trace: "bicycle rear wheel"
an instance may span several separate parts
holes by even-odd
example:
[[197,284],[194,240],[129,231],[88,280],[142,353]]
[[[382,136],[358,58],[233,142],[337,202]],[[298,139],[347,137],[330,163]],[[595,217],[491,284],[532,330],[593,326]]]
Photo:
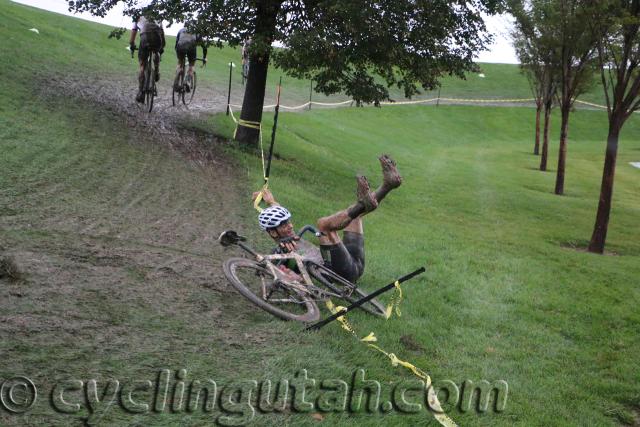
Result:
[[183,102],[185,105],[189,105],[193,99],[196,90],[197,76],[195,70],[194,70],[192,75],[190,87],[190,93],[188,94],[183,93]]
[[314,301],[309,299],[309,296],[282,283],[266,268],[257,262],[244,258],[230,258],[223,263],[223,270],[230,283],[245,297],[262,309],[279,318],[286,320],[295,320],[303,322],[313,322],[318,320],[320,316],[319,310]]
[[151,51],[148,56],[147,60],[147,64],[145,72],[145,105],[148,112],[152,112],[156,89],[155,74],[155,67],[154,56],[155,52]]
[[[350,303],[354,303],[364,297],[368,296],[368,294],[349,281],[342,277],[323,265],[310,261],[305,264],[309,273],[321,286],[326,287],[331,291],[342,295],[342,298]],[[386,312],[385,307],[375,298],[358,307],[371,314],[380,317],[385,317]]]

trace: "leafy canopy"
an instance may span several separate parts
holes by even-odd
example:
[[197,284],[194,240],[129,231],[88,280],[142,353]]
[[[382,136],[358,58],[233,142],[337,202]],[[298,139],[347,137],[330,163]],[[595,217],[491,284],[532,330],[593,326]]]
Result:
[[[252,54],[263,55],[294,77],[314,79],[316,90],[327,94],[343,92],[362,102],[377,102],[389,98],[388,87],[397,86],[408,97],[419,93],[420,88],[431,89],[437,86],[439,77],[449,74],[463,78],[466,71],[475,70],[473,56],[485,48],[491,38],[487,33],[481,14],[492,14],[501,10],[503,0],[384,0],[380,1],[360,0],[151,0],[148,5],[159,17],[172,23],[180,21],[212,40],[220,47],[225,42],[235,47],[248,37],[252,38]],[[69,0],[69,9],[104,16],[119,0]],[[276,14],[272,29],[261,27],[258,10]],[[125,13],[133,15],[141,10],[139,1],[125,0]],[[283,49],[271,49],[273,41],[281,42]]]

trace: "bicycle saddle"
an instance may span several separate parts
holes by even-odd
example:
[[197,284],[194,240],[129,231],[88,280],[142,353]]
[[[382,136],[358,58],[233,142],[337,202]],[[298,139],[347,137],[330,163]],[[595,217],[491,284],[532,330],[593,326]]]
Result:
[[246,238],[237,234],[234,230],[228,230],[223,232],[222,232],[218,238],[218,240],[222,246],[229,246],[233,244],[236,244],[241,241],[246,241]]

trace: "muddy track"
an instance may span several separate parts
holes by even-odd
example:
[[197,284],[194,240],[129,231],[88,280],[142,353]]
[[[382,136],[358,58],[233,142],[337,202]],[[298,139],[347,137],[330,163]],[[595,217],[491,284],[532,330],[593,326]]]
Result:
[[[36,97],[57,109],[74,102],[87,104],[100,114],[108,115],[114,126],[126,126],[133,137],[129,142],[157,154],[135,171],[122,171],[127,177],[123,185],[101,205],[92,205],[93,200],[81,200],[71,207],[58,202],[69,190],[63,183],[50,183],[18,197],[0,194],[0,203],[11,207],[0,212],[0,257],[12,257],[25,278],[17,282],[0,275],[0,332],[6,371],[51,373],[62,368],[49,362],[46,353],[64,354],[81,362],[78,366],[99,366],[101,360],[126,359],[133,366],[149,364],[148,357],[171,360],[180,344],[189,348],[229,348],[244,351],[274,338],[268,326],[270,317],[259,314],[262,324],[255,324],[256,309],[239,297],[222,274],[221,263],[226,257],[239,254],[223,250],[216,240],[221,230],[236,229],[245,232],[251,218],[245,183],[223,149],[225,142],[208,133],[198,132],[180,125],[186,120],[212,110],[211,106],[196,103],[188,109],[168,107],[172,100],[162,93],[152,114],[145,113],[133,102],[132,84],[107,78],[56,75],[35,80]],[[166,155],[175,157],[186,169],[175,183],[158,168]],[[126,352],[102,356],[105,348],[121,349]],[[155,188],[145,188],[142,178],[150,176]],[[24,354],[37,354],[23,365]],[[221,359],[221,367],[231,362]]]

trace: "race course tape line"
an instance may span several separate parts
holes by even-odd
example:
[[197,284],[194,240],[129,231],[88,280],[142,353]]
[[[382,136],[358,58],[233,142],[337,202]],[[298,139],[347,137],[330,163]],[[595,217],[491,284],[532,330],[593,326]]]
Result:
[[[440,101],[449,102],[460,102],[483,103],[516,103],[535,102],[534,98],[493,99],[452,98],[440,97],[442,98],[431,98],[422,100],[390,102],[380,102],[380,105],[408,105],[423,104]],[[311,105],[328,106],[337,106],[355,103],[355,100],[347,100],[341,102],[329,103],[313,101],[296,106],[292,106],[280,105],[280,108],[292,110],[301,109],[305,108]],[[606,110],[607,106],[580,100],[576,100],[575,102],[589,106]],[[267,105],[262,108],[265,110],[275,108],[275,104],[271,105]],[[236,104],[229,104],[230,107],[241,108],[241,106]]]
[[232,106],[233,105],[229,104],[229,109],[230,115],[232,119],[236,125],[234,132],[234,139],[235,139],[237,130],[239,125],[259,130],[259,138],[261,153],[261,158],[263,173],[264,184],[256,198],[253,205],[258,212],[262,212],[263,210],[260,206],[264,193],[268,188],[269,181],[266,175],[266,171],[264,154],[262,132],[261,122],[246,121],[241,119],[237,119],[233,113]]
[[[531,102],[536,100],[533,98],[497,99],[477,99],[455,98],[433,98],[421,100],[408,101],[380,102],[380,105],[409,105],[427,103],[439,101],[452,102],[463,102],[486,103],[508,103]],[[346,100],[346,101],[331,103],[313,101],[295,106],[280,105],[280,108],[292,110],[307,108],[309,105],[330,106],[337,106],[355,103],[355,100]],[[275,108],[276,104],[263,106],[263,110]],[[237,108],[241,108],[241,106],[236,104],[228,104],[231,106]],[[593,104],[595,106],[602,107],[597,105]]]
[[[390,359],[391,364],[395,367],[399,365],[409,370],[417,377],[424,381],[428,390],[427,395],[430,408],[434,409],[433,414],[437,421],[444,427],[457,427],[456,423],[444,413],[434,390],[431,386],[432,382],[430,376],[425,372],[411,363],[400,359],[395,354],[386,351],[376,344],[377,338],[373,332],[360,339],[355,331],[344,315],[337,318],[342,329],[352,334],[358,341],[363,343],[381,353]],[[399,305],[402,298],[402,290],[399,282],[395,281],[395,285],[396,289],[391,302],[385,311],[385,319],[390,318],[394,310],[398,316],[401,316]],[[327,307],[333,315],[347,309],[342,306],[335,306],[331,300],[327,300],[325,303]]]

